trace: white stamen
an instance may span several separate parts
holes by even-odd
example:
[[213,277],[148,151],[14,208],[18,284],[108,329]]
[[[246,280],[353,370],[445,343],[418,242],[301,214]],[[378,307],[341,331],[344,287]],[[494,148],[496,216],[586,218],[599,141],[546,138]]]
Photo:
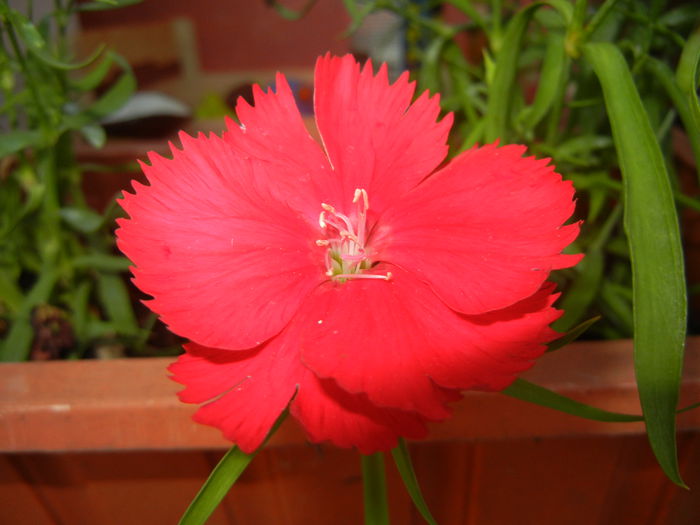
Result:
[[325,261],[327,270],[326,275],[334,280],[361,279],[372,279],[389,280],[391,276],[390,272],[385,275],[364,273],[371,267],[370,253],[366,250],[367,216],[369,201],[367,191],[358,187],[354,192],[352,202],[355,206],[355,215],[346,215],[337,211],[335,207],[326,203],[321,203],[322,210],[319,216],[319,224],[327,238],[317,240],[316,245],[320,247],[326,247]]

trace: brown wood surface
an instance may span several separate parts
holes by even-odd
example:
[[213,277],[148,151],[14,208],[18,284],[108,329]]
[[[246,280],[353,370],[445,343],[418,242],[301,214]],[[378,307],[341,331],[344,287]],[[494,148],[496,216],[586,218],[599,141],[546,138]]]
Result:
[[[197,407],[180,403],[175,394],[181,386],[168,379],[166,368],[172,358],[65,361],[0,364],[0,450],[10,452],[226,448],[228,444],[216,429],[195,424],[189,419]],[[494,439],[625,434],[639,434],[644,430],[640,423],[603,423],[581,419],[494,393],[469,392],[455,407],[455,413],[450,421],[432,426],[431,439],[439,441],[461,439]],[[625,340],[605,343],[577,343],[557,352],[545,355],[525,377],[563,394],[606,409],[639,414],[639,406],[634,384],[631,343]],[[700,338],[692,338],[688,343],[682,404],[700,400]],[[304,433],[290,417],[271,441],[272,445],[304,444]],[[680,429],[700,429],[700,411],[690,411],[678,417]]]
[[[0,457],[0,524],[33,525],[104,525],[175,524],[228,445],[215,430],[190,421],[194,407],[180,404],[174,394],[179,386],[166,378],[167,359],[128,360],[39,363],[0,365],[0,446],[6,453]],[[700,425],[695,411],[679,417],[679,450],[682,472],[692,491],[681,490],[666,479],[653,458],[640,426],[589,422],[495,394],[468,393],[451,421],[434,427],[431,439],[410,445],[415,468],[429,505],[441,525],[590,525],[694,525],[700,522]],[[255,459],[208,523],[213,524],[362,524],[362,487],[358,456],[354,451],[307,444],[300,429],[291,420]],[[608,410],[638,411],[631,366],[631,347],[627,341],[609,344],[580,343],[542,358],[527,378]],[[408,498],[393,465],[387,466],[392,524],[424,524]],[[700,341],[694,338],[688,345],[683,398],[688,403],[700,397]]]
[[[440,525],[689,525],[700,523],[700,500],[695,492],[700,485],[700,434],[686,431],[678,436],[684,475],[694,492],[678,488],[663,477],[642,435],[530,438],[484,441],[423,442],[410,445],[414,464],[424,495]],[[18,525],[66,524],[71,525],[164,525],[175,524],[223,451],[179,451],[28,453],[6,455],[0,464],[0,523]],[[212,517],[208,524],[288,524],[353,525],[362,523],[362,486],[358,456],[353,451],[299,444],[270,447],[257,456]],[[392,464],[387,466],[392,524],[424,524],[410,501]]]

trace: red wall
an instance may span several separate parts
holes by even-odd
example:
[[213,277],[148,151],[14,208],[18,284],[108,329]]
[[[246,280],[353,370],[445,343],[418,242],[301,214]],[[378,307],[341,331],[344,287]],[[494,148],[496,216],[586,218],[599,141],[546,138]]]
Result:
[[[187,17],[193,22],[198,44],[201,68],[206,71],[222,71],[264,69],[274,69],[282,67],[312,67],[316,57],[326,52],[343,53],[348,49],[347,41],[340,38],[350,21],[341,0],[317,0],[316,4],[300,21],[286,21],[262,0],[145,0],[139,4],[116,10],[86,12],[81,15],[81,25],[86,29],[129,24],[161,21],[173,17]],[[297,8],[304,4],[307,0],[281,0],[284,5]]]

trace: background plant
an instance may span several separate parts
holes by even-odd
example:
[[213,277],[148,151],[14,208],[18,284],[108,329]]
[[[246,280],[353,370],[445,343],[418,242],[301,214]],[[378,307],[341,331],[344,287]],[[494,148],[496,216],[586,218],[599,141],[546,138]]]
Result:
[[[137,350],[144,346],[150,330],[139,325],[124,278],[129,261],[114,254],[112,232],[116,206],[111,206],[103,213],[88,206],[82,188],[83,168],[75,158],[74,141],[83,139],[96,148],[104,146],[106,137],[99,120],[123,105],[137,85],[127,63],[114,52],[100,48],[84,61],[77,62],[72,54],[67,30],[70,17],[79,10],[109,9],[134,2],[127,0],[104,0],[79,4],[71,0],[54,2],[54,11],[43,17],[36,17],[29,0],[25,12],[14,9],[4,0],[0,4],[1,33],[0,38],[0,122],[3,128],[0,145],[0,361],[27,360],[30,352],[79,357],[101,345],[126,345]],[[100,97],[92,96],[93,91],[116,70],[118,77]]]

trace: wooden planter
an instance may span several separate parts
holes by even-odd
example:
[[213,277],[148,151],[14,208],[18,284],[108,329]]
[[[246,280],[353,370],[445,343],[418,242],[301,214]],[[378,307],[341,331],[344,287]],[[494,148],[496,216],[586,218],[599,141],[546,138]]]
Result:
[[[0,364],[0,506],[0,524],[174,524],[228,445],[215,430],[189,420],[196,407],[180,404],[174,393],[181,387],[167,379],[165,368],[171,359],[157,359]],[[415,466],[429,504],[440,524],[629,524],[688,525],[700,522],[700,499],[666,480],[649,451],[641,424],[610,424],[583,420],[496,394],[472,392],[457,406],[451,421],[434,427],[429,440],[411,445]],[[357,524],[362,522],[362,492],[358,458],[356,452],[308,444],[295,422],[288,419],[248,469],[209,523],[276,524]],[[639,413],[639,406],[634,387],[630,341],[579,343],[544,357],[525,377],[581,401],[612,410]],[[700,489],[700,411],[679,415],[679,447],[683,476],[692,489]],[[392,518],[396,524],[422,524],[391,464],[388,469]],[[693,338],[688,345],[682,405],[700,400],[700,339]]]

